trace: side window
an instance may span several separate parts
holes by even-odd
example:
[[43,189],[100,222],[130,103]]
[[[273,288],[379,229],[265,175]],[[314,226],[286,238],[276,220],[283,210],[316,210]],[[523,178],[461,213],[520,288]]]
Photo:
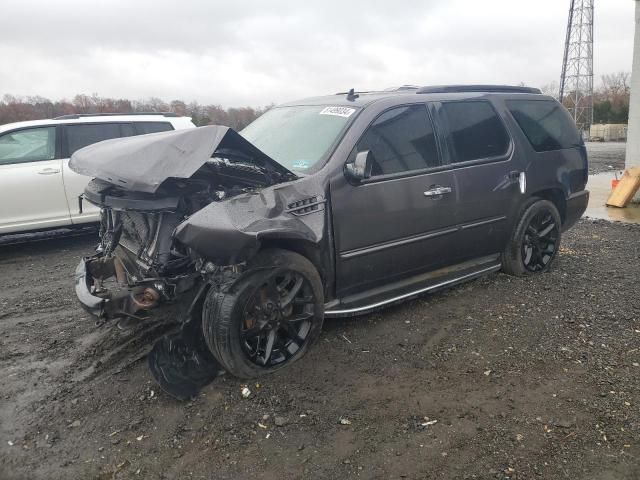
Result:
[[453,162],[456,163],[501,156],[507,153],[510,141],[506,129],[491,104],[485,101],[462,101],[458,102],[446,102],[442,104],[442,112],[448,124],[453,148]]
[[67,151],[69,157],[77,150],[91,144],[110,139],[121,137],[120,129],[120,125],[116,123],[105,123],[101,124],[85,124],[69,125],[65,126],[67,145]]
[[124,124],[120,124],[122,137],[126,137],[133,136],[137,135],[136,131],[132,123],[122,123]]
[[135,122],[138,134],[146,134],[167,131],[173,130],[173,126],[168,122]]
[[357,152],[368,150],[372,152],[374,160],[372,175],[377,176],[399,173],[439,166],[440,162],[437,150],[434,132],[424,104],[394,108],[384,113],[374,121],[357,144]]
[[56,127],[39,127],[10,132],[0,136],[0,164],[8,164],[37,161],[50,160],[55,159]]
[[516,121],[525,134],[535,151],[540,152],[571,148],[582,143],[580,135],[568,112],[557,102],[550,100],[515,100],[507,102],[508,107]]

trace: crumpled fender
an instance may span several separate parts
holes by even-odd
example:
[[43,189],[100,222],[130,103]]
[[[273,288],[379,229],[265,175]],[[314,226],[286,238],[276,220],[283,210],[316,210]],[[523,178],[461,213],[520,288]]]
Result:
[[[296,181],[265,188],[259,191],[240,195],[221,202],[214,202],[195,213],[176,227],[175,238],[209,260],[219,265],[228,265],[240,263],[252,257],[259,249],[262,241],[268,239],[281,239],[300,240],[318,244],[324,239],[325,225],[324,191],[311,176]],[[303,206],[313,204],[311,211]],[[301,207],[297,202],[308,201]]]

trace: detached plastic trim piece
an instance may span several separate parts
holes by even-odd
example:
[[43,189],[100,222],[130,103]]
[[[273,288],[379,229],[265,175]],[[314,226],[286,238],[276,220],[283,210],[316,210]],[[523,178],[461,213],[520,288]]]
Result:
[[100,318],[103,312],[103,309],[106,299],[92,295],[90,291],[90,285],[88,279],[86,266],[87,260],[86,258],[80,261],[75,271],[75,293],[83,308],[89,313]]

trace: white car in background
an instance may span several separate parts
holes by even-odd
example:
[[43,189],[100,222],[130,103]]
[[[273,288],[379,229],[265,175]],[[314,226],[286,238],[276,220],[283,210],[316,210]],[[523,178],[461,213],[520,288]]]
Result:
[[108,139],[196,127],[189,117],[181,117],[170,113],[146,114],[115,114],[67,115],[52,119],[20,122],[0,125],[0,234],[14,233],[60,227],[74,226],[99,221],[99,209],[86,201],[80,204],[79,198],[90,179],[74,172],[68,168],[69,159],[75,151],[88,145]]

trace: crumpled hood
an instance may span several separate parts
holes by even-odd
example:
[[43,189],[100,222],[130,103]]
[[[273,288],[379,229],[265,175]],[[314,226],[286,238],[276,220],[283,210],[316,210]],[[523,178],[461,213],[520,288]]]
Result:
[[222,126],[206,126],[195,128],[108,140],[90,145],[75,152],[70,159],[69,166],[74,172],[107,181],[127,190],[154,193],[167,178],[189,178],[209,160],[215,152],[229,149],[247,156],[249,160],[242,159],[244,163],[251,163],[266,169],[268,173],[291,179],[296,178],[294,174],[261,151],[231,128]]

